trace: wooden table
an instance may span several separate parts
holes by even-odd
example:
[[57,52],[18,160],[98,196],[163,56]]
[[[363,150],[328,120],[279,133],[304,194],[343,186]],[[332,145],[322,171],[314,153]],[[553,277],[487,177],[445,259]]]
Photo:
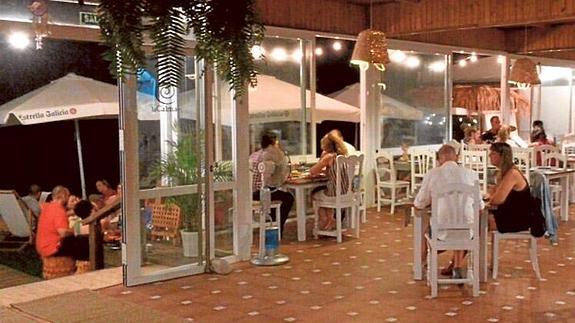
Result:
[[[429,223],[430,209],[428,208],[422,210],[412,207],[412,214],[414,219],[413,224],[413,252],[413,270],[414,280],[422,280],[423,276],[422,267],[422,244],[425,238],[424,235],[424,224]],[[479,273],[479,278],[481,282],[486,282],[488,279],[488,271],[487,267],[488,251],[487,243],[488,237],[488,211],[485,209],[480,212],[479,235],[480,240]]]
[[530,170],[540,172],[549,180],[560,179],[561,191],[562,191],[560,204],[561,206],[561,213],[560,211],[562,221],[568,221],[569,211],[569,177],[575,173],[575,169],[548,168],[542,167],[535,167]]
[[326,184],[327,178],[323,176],[317,177],[306,177],[293,179],[291,178],[284,183],[283,187],[295,191],[295,196],[297,219],[297,229],[298,241],[306,241],[306,215],[305,190],[308,189],[318,187]]

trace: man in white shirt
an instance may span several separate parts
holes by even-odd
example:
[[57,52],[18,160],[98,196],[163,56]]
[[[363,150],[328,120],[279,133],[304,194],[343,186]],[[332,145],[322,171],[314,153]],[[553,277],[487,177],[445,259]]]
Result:
[[[457,154],[455,150],[452,146],[446,144],[441,147],[438,152],[438,161],[440,166],[429,171],[424,178],[420,189],[415,198],[414,203],[415,208],[422,209],[430,206],[432,202],[431,197],[431,192],[435,191],[437,188],[452,184],[460,184],[475,185],[475,182],[478,181],[478,174],[468,169],[463,168],[457,164]],[[454,251],[453,264],[453,278],[462,278],[462,271],[461,264],[463,263],[464,253],[461,251]],[[465,215],[470,223],[477,219],[473,219],[473,213],[472,200],[470,199],[465,209]],[[438,207],[440,216],[445,212],[441,212],[446,206],[440,203]],[[445,233],[439,232],[432,232],[432,234],[438,234],[438,238],[441,239],[445,237]]]

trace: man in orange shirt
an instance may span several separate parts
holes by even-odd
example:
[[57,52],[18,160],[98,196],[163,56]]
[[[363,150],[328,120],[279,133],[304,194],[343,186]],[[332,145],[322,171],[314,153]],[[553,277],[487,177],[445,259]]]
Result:
[[43,204],[39,218],[36,242],[36,250],[41,257],[60,256],[69,256],[77,260],[89,260],[89,246],[87,237],[83,236],[75,236],[73,229],[69,227],[68,216],[66,213],[66,207],[70,194],[69,190],[62,186],[56,186],[52,192],[53,201]]

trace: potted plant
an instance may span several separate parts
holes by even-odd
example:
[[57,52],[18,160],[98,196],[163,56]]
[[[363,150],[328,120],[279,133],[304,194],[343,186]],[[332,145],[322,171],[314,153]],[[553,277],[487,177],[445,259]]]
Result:
[[[198,184],[200,171],[201,149],[196,136],[191,132],[185,132],[180,134],[179,141],[167,143],[171,146],[170,152],[161,157],[160,162],[153,166],[152,175],[161,185],[174,186],[189,185]],[[189,257],[194,257],[198,256],[198,244],[199,234],[201,227],[201,194],[197,194],[192,197],[188,195],[173,196],[166,199],[167,204],[176,204],[180,209],[182,217],[182,224],[180,232],[184,251],[184,256]]]

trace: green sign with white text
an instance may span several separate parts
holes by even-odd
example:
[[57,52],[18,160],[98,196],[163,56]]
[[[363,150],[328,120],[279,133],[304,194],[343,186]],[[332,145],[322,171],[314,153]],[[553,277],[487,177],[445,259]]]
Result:
[[80,25],[87,25],[98,26],[98,17],[96,13],[90,12],[81,12],[79,13],[80,17]]

